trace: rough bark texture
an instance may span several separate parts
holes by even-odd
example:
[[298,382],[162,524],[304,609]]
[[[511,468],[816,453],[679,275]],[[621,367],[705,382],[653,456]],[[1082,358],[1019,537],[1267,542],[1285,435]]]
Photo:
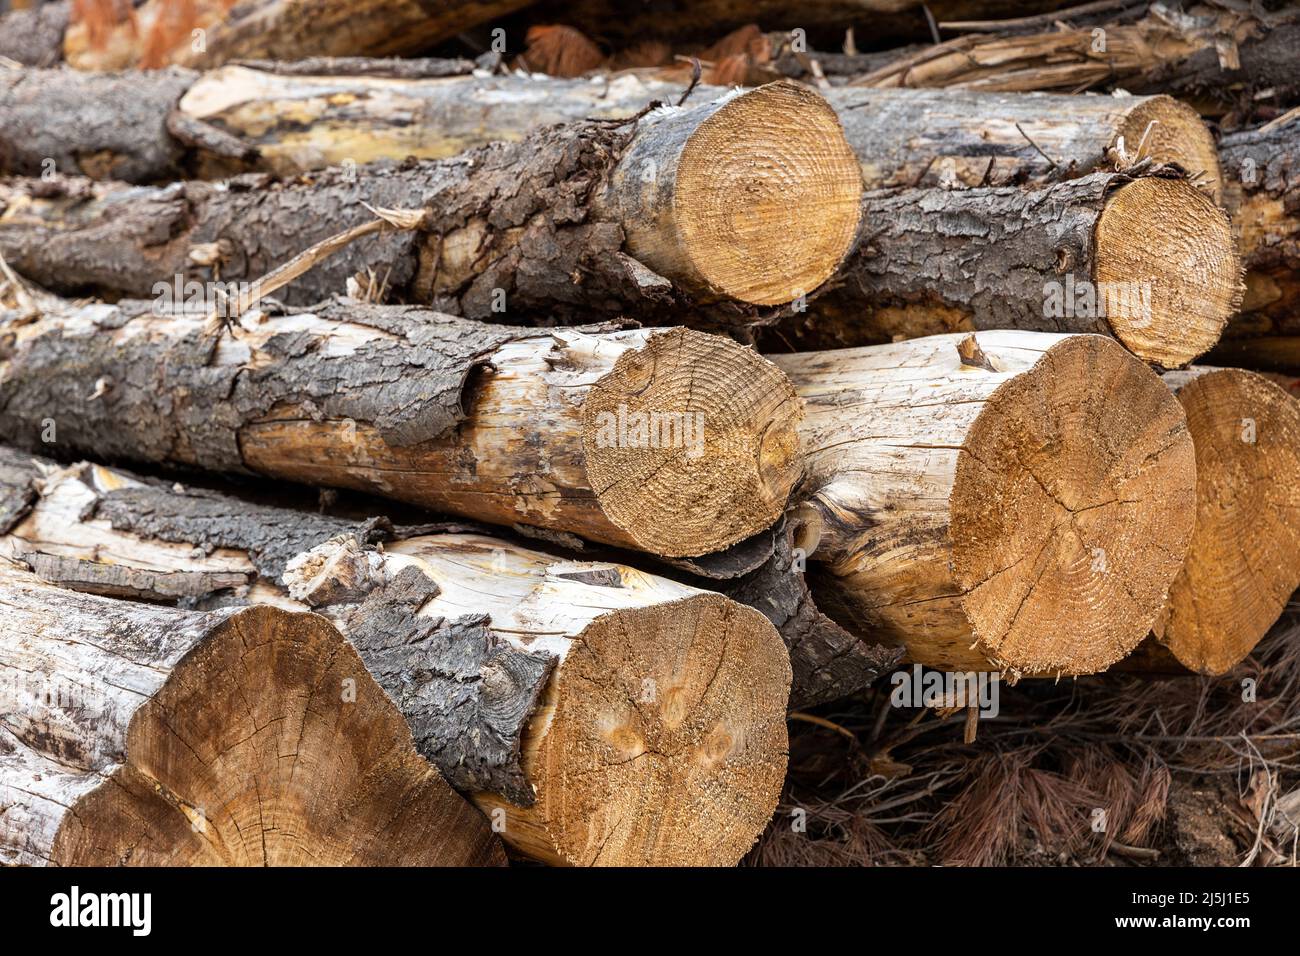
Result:
[[866,688],[901,661],[902,649],[871,642],[869,631],[857,635],[845,629],[821,612],[805,579],[808,557],[805,549],[796,546],[796,524],[784,522],[763,535],[770,552],[760,564],[735,576],[725,565],[725,553],[695,563],[687,569],[710,581],[710,586],[764,614],[780,632],[790,652],[793,675],[790,705],[792,709],[814,706],[850,696]]
[[[152,482],[86,464],[60,470],[53,462],[0,448],[0,476],[4,500],[26,501],[11,519],[5,554],[25,563],[46,580],[81,591],[198,606],[255,601],[264,588],[283,593],[282,577],[289,561],[335,537],[348,536],[365,546],[393,539],[393,530],[385,519],[353,522],[325,515],[254,504],[211,491]],[[395,581],[328,598],[358,602],[337,617],[368,669],[405,716],[421,753],[459,790],[495,790],[525,806],[532,798],[519,766],[520,735],[554,663],[554,655],[516,650],[492,635],[483,616],[452,619],[415,617],[420,608],[437,594],[437,587],[425,577],[400,575]],[[107,564],[96,557],[111,550],[119,560]],[[229,551],[241,559],[232,566]]]
[[13,10],[0,15],[0,55],[26,66],[49,67],[61,62],[63,36],[69,22],[71,3],[65,0],[21,10]]
[[[310,303],[343,291],[349,277],[370,275],[398,299],[428,303],[455,314],[497,320],[512,315],[590,320],[598,316],[673,319],[733,326],[756,322],[755,305],[791,301],[828,278],[851,244],[860,188],[837,119],[819,96],[786,82],[692,107],[659,111],[635,124],[583,122],[537,130],[520,143],[493,144],[444,161],[386,162],[327,170],[306,181],[275,182],[253,174],[219,186],[191,181],[147,192],[81,180],[16,181],[0,189],[0,251],[15,269],[56,292],[144,297],[153,294],[155,283],[188,280],[254,281],[312,244],[375,218],[365,206],[424,210],[419,230],[365,237],[323,261],[280,293],[289,303]],[[771,194],[769,166],[783,170],[779,193]],[[802,210],[815,200],[821,214],[810,222]]]
[[[35,157],[54,156],[61,172],[147,182],[175,172],[153,157],[172,154],[188,144],[164,141],[166,110],[179,99],[179,114],[259,152],[253,166],[285,176],[326,166],[414,156],[434,160],[498,140],[517,141],[541,126],[593,117],[630,117],[654,100],[676,101],[681,85],[630,73],[576,81],[532,75],[443,76],[431,67],[397,73],[383,61],[332,60],[307,73],[294,64],[237,64],[193,77],[182,98],[175,94],[178,75],[138,73],[128,79],[53,71],[22,71],[8,80],[33,104],[18,115],[29,127],[44,119],[39,150],[24,136],[7,137],[25,164],[1,167],[30,176]],[[1211,136],[1194,112],[1166,97],[1078,97],[919,90],[851,88],[823,91],[841,120],[869,187],[1041,184],[1114,167],[1121,138],[1127,151],[1159,162],[1176,162],[1215,190],[1219,174]],[[105,115],[120,112],[118,90],[125,83],[142,93],[131,114],[142,117],[141,130],[96,136]],[[204,177],[238,171],[227,155],[197,141],[184,156],[187,172]],[[117,160],[93,167],[64,158],[103,149]],[[724,89],[700,86],[694,97],[717,97]],[[454,73],[455,61],[425,61]]]
[[[1006,187],[961,190],[919,189],[867,193],[857,248],[833,283],[781,332],[806,346],[858,345],[962,330],[1005,329],[1102,333],[1115,336],[1142,358],[1171,368],[1184,364],[1214,345],[1239,298],[1238,266],[1226,217],[1193,187],[1175,180],[1148,179],[1135,181],[1119,173],[1098,173],[1035,190]],[[1099,228],[1109,204],[1126,189],[1152,190],[1157,196],[1115,222],[1127,234],[1113,246],[1103,243]],[[1131,300],[1102,299],[1106,282]],[[1080,296],[1093,285],[1092,304]]]
[[0,434],[17,446],[168,466],[263,474],[320,485],[350,487],[499,524],[530,524],[626,547],[674,556],[706,554],[729,546],[776,522],[800,473],[796,431],[800,410],[791,388],[774,366],[731,340],[685,330],[565,330],[549,333],[481,324],[416,309],[337,301],[315,313],[247,316],[235,333],[205,331],[202,315],[157,314],[145,303],[67,307],[9,329],[9,359],[0,370]]
[[1226,337],[1245,338],[1261,335],[1290,336],[1300,332],[1300,221],[1300,117],[1225,136],[1220,143],[1220,155],[1225,174],[1225,204],[1237,229],[1246,277],[1246,294],[1241,313],[1229,326]]
[[[337,623],[413,729],[419,749],[486,811],[500,810],[507,818],[505,837],[525,852],[553,862],[733,862],[747,849],[772,811],[784,761],[784,714],[789,686],[787,655],[766,619],[723,598],[616,564],[559,561],[496,539],[449,533],[390,539],[379,549],[363,544],[373,522],[323,541],[291,562],[283,582],[258,575],[256,546],[292,524],[297,538],[339,529],[334,520],[248,504],[234,523],[219,515],[236,504],[205,492],[142,484],[124,474],[88,464],[60,470],[39,462],[46,475],[31,481],[30,464],[8,451],[0,460],[0,470],[39,495],[3,542],[4,551],[70,587],[95,589],[116,569],[138,570],[145,585],[165,583],[159,573],[174,569],[222,590],[187,596],[187,604],[202,606],[259,603],[315,608]],[[620,769],[619,757],[640,738],[665,762]],[[671,810],[678,798],[718,823],[699,833]],[[153,587],[134,595],[155,602],[175,599],[170,590]],[[729,779],[726,788],[709,782],[718,773]],[[678,724],[682,708],[699,710]]]
[[[505,856],[487,824],[416,754],[402,719],[333,628],[319,618],[266,607],[192,612],[80,594],[45,583],[5,561],[0,568],[0,676],[5,690],[0,722],[0,862],[11,864],[118,865],[377,865],[418,861],[425,865],[503,865]],[[276,754],[293,753],[292,767]],[[351,686],[350,698],[335,689]]]

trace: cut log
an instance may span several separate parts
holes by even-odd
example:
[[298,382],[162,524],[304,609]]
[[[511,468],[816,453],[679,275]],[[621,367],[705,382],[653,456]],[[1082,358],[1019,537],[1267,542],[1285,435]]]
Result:
[[1196,525],[1184,565],[1170,591],[1167,609],[1154,628],[1155,637],[1189,670],[1214,676],[1226,673],[1247,656],[1278,619],[1300,580],[1300,401],[1261,376],[1242,370],[1199,367],[1165,374],[1164,379],[1183,407],[1195,450],[1197,482]]
[[334,628],[319,617],[264,607],[195,613],[79,594],[47,584],[3,561],[0,565],[0,678],[5,692],[0,720],[0,863],[26,865],[505,865],[505,855],[486,822],[417,754],[402,718]]
[[435,5],[407,0],[247,0],[233,5],[223,0],[199,0],[181,5],[170,0],[147,0],[136,5],[86,2],[85,7],[100,7],[92,18],[74,16],[73,3],[59,0],[34,11],[16,11],[0,17],[0,36],[13,39],[0,44],[0,52],[28,65],[48,66],[61,61],[84,71],[107,71],[175,65],[210,67],[240,59],[274,58],[293,60],[323,56],[380,56],[418,53],[475,26],[526,7],[531,0],[445,0]]
[[1250,337],[1258,335],[1294,335],[1300,332],[1300,187],[1300,116],[1223,137],[1219,151],[1225,175],[1225,203],[1239,236],[1239,245],[1246,270],[1246,295],[1242,307],[1243,315],[1233,322],[1225,334],[1230,337]]
[[1133,179],[1119,173],[1098,173],[1032,191],[1006,187],[959,190],[923,189],[868,193],[864,198],[862,238],[832,287],[809,304],[806,315],[781,332],[820,345],[859,344],[962,330],[1007,329],[1111,334],[1141,359],[1170,369],[1187,364],[1216,343],[1241,297],[1240,266],[1228,218],[1210,199],[1186,181],[1158,176]]
[[538,130],[520,143],[491,145],[454,159],[333,169],[305,182],[267,184],[260,176],[240,177],[219,186],[196,181],[144,192],[111,184],[17,181],[0,189],[0,251],[15,269],[54,291],[145,297],[176,278],[252,281],[319,241],[375,219],[366,206],[423,211],[419,229],[360,240],[287,286],[282,295],[291,303],[310,303],[343,291],[347,279],[371,271],[395,294],[471,317],[499,320],[509,315],[648,317],[682,320],[685,303],[716,303],[720,322],[742,325],[761,306],[790,302],[815,288],[833,273],[851,245],[859,214],[860,178],[835,114],[820,96],[785,81],[690,108],[659,110],[633,124],[585,122]]
[[369,492],[494,523],[531,525],[668,556],[696,556],[725,548],[775,523],[801,473],[796,430],[801,412],[790,385],[773,365],[732,340],[688,330],[534,330],[485,325],[417,309],[337,301],[313,313],[273,316],[251,311],[237,329],[206,334],[203,314],[155,313],[148,304],[69,306],[7,330],[9,350],[0,371],[0,437],[20,447],[123,461],[259,474]]
[[936,185],[944,188],[1011,185],[1040,186],[1149,159],[1158,164],[1176,163],[1217,198],[1221,173],[1213,139],[1203,120],[1188,106],[1166,96],[1070,96],[1046,94],[1017,95],[959,90],[887,90],[847,87],[824,91],[844,125],[846,138],[858,157],[868,189]]
[[823,573],[811,579],[820,605],[829,615],[884,642],[905,646],[909,659],[929,666],[961,670],[1005,670],[1010,676],[1083,674],[1103,670],[1133,649],[1149,631],[1181,566],[1194,526],[1195,456],[1181,407],[1156,375],[1106,337],[1006,331],[941,336],[860,349],[775,357],[808,406],[803,432],[810,476],[803,505]]
[[[791,674],[785,647],[763,615],[723,597],[612,563],[564,561],[481,535],[435,534],[390,541],[382,551],[364,546],[378,529],[317,515],[252,505],[208,492],[145,483],[95,465],[53,470],[23,486],[23,458],[5,452],[8,499],[20,501],[2,548],[57,583],[82,590],[119,593],[125,581],[138,598],[204,603],[253,601],[316,608],[341,626],[371,671],[407,717],[421,752],[491,817],[498,832],[521,853],[556,864],[734,864],[752,844],[774,810],[785,769],[785,712]],[[320,546],[291,558],[294,548]]]
[[[568,80],[531,76],[429,76],[458,68],[440,61],[397,75],[385,61],[345,60],[321,64],[335,74],[283,72],[286,65],[233,65],[203,74],[169,71],[112,76],[52,70],[13,71],[0,81],[0,169],[35,176],[50,157],[60,172],[143,183],[175,176],[178,159],[196,177],[224,176],[251,166],[286,176],[327,166],[415,156],[437,160],[494,141],[516,141],[542,126],[592,117],[631,117],[653,100],[675,101],[682,86],[629,73],[597,79]],[[1102,170],[1138,157],[1180,165],[1214,193],[1221,175],[1212,136],[1194,110],[1168,97],[1097,97],[839,88],[822,92],[838,114],[868,187],[1037,185]],[[723,89],[699,88],[696,96],[719,96]],[[136,101],[122,102],[125,87],[137,93]]]

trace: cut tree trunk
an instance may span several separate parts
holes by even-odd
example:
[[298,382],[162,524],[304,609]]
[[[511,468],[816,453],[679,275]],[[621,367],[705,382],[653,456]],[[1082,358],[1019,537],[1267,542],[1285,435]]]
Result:
[[1155,637],[1186,669],[1213,676],[1224,674],[1246,657],[1281,615],[1300,582],[1300,401],[1263,377],[1245,370],[1197,367],[1163,376],[1184,409],[1196,456],[1197,506],[1195,529],[1184,565],[1170,590],[1167,609],[1154,628]]
[[[682,86],[630,73],[580,81],[530,76],[430,76],[471,66],[440,60],[396,75],[390,61],[343,60],[321,65],[337,73],[303,73],[287,64],[233,65],[199,75],[177,70],[116,76],[33,69],[0,76],[0,169],[23,175],[38,175],[49,157],[60,172],[144,183],[176,176],[178,163],[200,179],[256,168],[287,176],[328,166],[414,156],[435,160],[495,141],[518,141],[541,126],[593,117],[631,117],[653,100],[676,101]],[[838,114],[868,187],[1037,185],[1111,168],[1126,155],[1179,164],[1217,195],[1220,173],[1213,138],[1195,111],[1169,97],[1031,96],[950,91],[838,88],[822,92]],[[720,96],[722,88],[697,89],[695,96]],[[127,88],[137,97],[124,103]]]
[[73,14],[72,3],[61,0],[34,11],[18,11],[0,16],[0,52],[26,65],[49,66],[61,61],[86,71],[108,71],[176,65],[211,68],[233,60],[265,58],[292,60],[324,56],[382,56],[418,53],[475,26],[526,7],[531,0],[443,0],[435,5],[414,0],[247,0],[233,5],[225,0],[201,0],[183,5],[170,0],[147,0],[138,6],[124,5],[113,23],[114,4],[85,4],[109,8],[109,15],[80,20]]
[[[406,716],[420,749],[458,789],[470,794],[516,850],[546,862],[586,864],[733,864],[752,845],[774,809],[785,768],[785,713],[791,675],[787,652],[767,619],[724,597],[611,563],[562,561],[497,539],[465,534],[432,534],[392,540],[377,551],[366,543],[385,534],[376,526],[245,503],[209,492],[145,483],[98,466],[82,465],[60,470],[5,452],[7,498],[17,503],[2,548],[52,581],[75,589],[201,604],[262,602],[317,609],[340,625],[376,678]],[[23,486],[23,467],[46,472]]]
[[[1236,228],[1246,274],[1246,292],[1241,314],[1229,325],[1224,338],[1253,338],[1259,336],[1294,336],[1300,333],[1300,228],[1300,116],[1258,128],[1228,135],[1220,142],[1220,153],[1225,175],[1225,203]],[[1262,351],[1285,351],[1286,346],[1263,345]],[[1300,363],[1281,367],[1300,368]]]
[[803,432],[809,476],[804,502],[813,558],[824,570],[811,583],[826,613],[885,642],[905,646],[910,660],[944,669],[1004,670],[1010,675],[1068,675],[1101,671],[1133,649],[1150,630],[1185,554],[1194,524],[1195,456],[1181,407],[1156,375],[1106,337],[1006,331],[938,336],[877,347],[776,357],[808,407]]
[[1006,187],[959,190],[921,189],[866,194],[859,245],[833,284],[780,332],[820,346],[880,342],[962,330],[1007,329],[1111,334],[1141,359],[1170,369],[1187,364],[1216,343],[1241,297],[1240,266],[1228,218],[1207,196],[1184,180],[1155,175],[1134,179],[1120,173],[1098,173],[1035,190]]
[[320,485],[353,488],[493,523],[529,525],[666,556],[695,556],[727,548],[776,522],[801,472],[797,434],[801,410],[789,384],[772,364],[731,340],[688,330],[533,330],[485,325],[417,309],[337,301],[311,313],[275,315],[247,312],[240,327],[209,333],[202,314],[156,313],[147,304],[67,306],[8,329],[8,358],[0,368],[0,437],[20,447],[152,464],[267,475]]
[[0,863],[12,865],[505,865],[505,855],[487,823],[418,755],[402,718],[331,624],[315,616],[266,607],[190,612],[73,593],[2,561],[0,568],[0,679],[4,688],[0,736]]
[[218,185],[193,181],[148,191],[80,180],[14,181],[0,189],[0,251],[15,269],[54,291],[144,297],[175,278],[230,281],[258,279],[314,243],[375,220],[368,206],[423,211],[416,229],[362,238],[288,285],[282,294],[289,303],[310,303],[343,291],[349,277],[370,274],[394,294],[470,317],[500,320],[508,315],[661,317],[679,324],[691,305],[713,304],[719,323],[744,326],[761,307],[793,301],[825,282],[848,252],[858,222],[861,181],[838,120],[821,96],[785,81],[694,107],[658,110],[632,124],[591,121],[538,130],[519,143],[490,145],[453,159],[334,168],[306,181],[271,183],[255,174]]

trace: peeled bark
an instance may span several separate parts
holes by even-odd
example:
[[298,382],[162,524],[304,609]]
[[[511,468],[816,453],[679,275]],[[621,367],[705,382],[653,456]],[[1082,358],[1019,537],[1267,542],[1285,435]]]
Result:
[[[97,466],[83,465],[45,473],[28,484],[27,503],[1,543],[4,551],[68,588],[116,593],[128,579],[136,597],[204,604],[258,602],[313,608],[337,622],[409,723],[421,752],[492,818],[496,828],[518,851],[547,862],[585,864],[734,864],[762,831],[775,805],[785,768],[785,709],[791,679],[787,653],[771,625],[759,613],[716,595],[612,563],[563,561],[495,539],[465,534],[435,534],[391,540],[377,550],[366,545],[381,529],[237,501],[212,493],[151,484]],[[22,457],[5,453],[9,488],[21,488]],[[286,560],[286,543],[309,549]]]
[[1184,565],[1170,591],[1167,608],[1154,628],[1155,638],[1188,670],[1213,676],[1224,674],[1245,658],[1281,615],[1300,582],[1300,412],[1300,401],[1263,377],[1245,370],[1197,367],[1163,376],[1183,407],[1195,450],[1197,483],[1196,524]]
[[1132,650],[1148,632],[1183,561],[1194,525],[1195,455],[1182,409],[1157,376],[1106,337],[1005,331],[939,336],[877,347],[775,357],[807,404],[803,435],[809,473],[803,504],[812,558],[823,570],[811,582],[825,612],[885,643],[904,646],[911,661],[942,669],[1006,671],[1012,677],[1100,672]]
[[1164,8],[1134,21],[1089,22],[1062,29],[1049,21],[1031,34],[999,29],[997,22],[978,25],[991,32],[961,36],[904,56],[852,82],[857,85],[883,87],[937,87],[1010,92],[1047,91],[1076,92],[1092,87],[1119,88],[1138,93],[1165,93],[1196,102],[1203,112],[1215,113],[1262,98],[1285,103],[1300,91],[1300,75],[1295,70],[1294,51],[1300,38],[1300,25],[1289,14],[1259,16],[1217,7],[1202,17]]
[[362,238],[293,282],[281,292],[290,304],[310,303],[343,291],[347,278],[371,272],[393,294],[471,317],[501,319],[507,315],[664,317],[678,323],[695,305],[729,326],[756,322],[757,307],[789,302],[815,288],[833,273],[852,242],[859,215],[860,179],[834,113],[818,95],[796,84],[778,83],[694,107],[661,109],[631,124],[584,122],[539,130],[517,144],[493,144],[453,159],[335,168],[303,181],[273,183],[252,174],[220,185],[191,181],[149,191],[79,180],[16,181],[0,189],[0,252],[18,272],[55,291],[145,297],[159,281],[258,279],[316,242],[373,220],[369,206],[424,211],[417,229]]
[[320,485],[353,488],[493,523],[530,525],[667,556],[695,556],[726,548],[776,522],[801,471],[796,433],[801,410],[788,383],[772,364],[731,340],[683,329],[608,331],[598,329],[543,331],[484,325],[413,308],[374,306],[343,300],[308,314],[247,313],[238,329],[208,333],[201,313],[156,313],[146,304],[69,306],[9,329],[7,360],[0,367],[0,437],[21,447],[90,455],[104,459],[272,476]]
[[[291,60],[322,56],[380,56],[418,53],[475,26],[526,7],[531,0],[443,0],[435,5],[411,0],[250,0],[233,5],[219,0],[201,0],[185,6],[165,0],[147,0],[116,23],[91,25],[74,19],[69,1],[43,5],[39,18],[24,10],[0,18],[0,35],[13,35],[21,64],[47,66],[62,61],[85,71],[105,71],[178,65],[210,68],[236,59],[275,58]],[[9,55],[7,45],[0,45],[0,54]]]
[[484,820],[417,754],[401,717],[335,629],[319,617],[266,607],[192,612],[82,595],[54,586],[3,561],[0,565],[0,677],[5,689],[0,730],[0,860],[9,865],[505,865],[504,853]]
[[[631,117],[653,100],[676,101],[682,86],[632,73],[576,80],[532,76],[430,76],[431,66],[398,75],[383,61],[338,60],[305,74],[287,64],[240,64],[201,74],[173,70],[116,77],[63,71],[21,70],[0,78],[10,89],[0,100],[0,160],[7,171],[34,176],[47,156],[60,172],[139,182],[175,177],[177,156],[190,174],[205,177],[240,171],[235,143],[246,151],[243,165],[287,176],[327,166],[413,156],[435,160],[495,141],[518,141],[541,126],[593,117]],[[1120,160],[1119,149],[1161,163],[1177,163],[1217,195],[1220,173],[1213,138],[1194,110],[1168,97],[1033,96],[947,91],[840,88],[822,91],[838,115],[870,189],[926,185],[962,186],[1037,185],[1111,168]],[[187,127],[213,131],[207,138],[183,135]],[[722,95],[722,88],[697,89],[695,97]],[[124,104],[120,90],[127,84],[137,99]],[[113,116],[139,117],[138,123],[108,123]]]
[[1111,334],[1141,359],[1172,369],[1188,363],[1215,344],[1240,298],[1240,266],[1228,219],[1210,199],[1186,181],[1158,176],[1134,179],[1119,173],[1099,173],[1034,190],[1006,187],[959,190],[921,189],[866,194],[859,244],[832,286],[817,298],[790,331],[818,345],[858,344],[963,330],[1007,329]]

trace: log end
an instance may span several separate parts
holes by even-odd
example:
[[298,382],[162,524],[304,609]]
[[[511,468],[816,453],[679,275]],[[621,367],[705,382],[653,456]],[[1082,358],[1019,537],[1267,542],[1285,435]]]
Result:
[[[715,594],[702,593],[667,603],[610,612],[588,625],[554,673],[534,722],[524,762],[537,793],[534,807],[524,811],[489,795],[475,796],[479,806],[505,809],[505,839],[537,859],[571,865],[734,865],[758,838],[776,808],[788,757],[786,714],[791,677],[788,653],[774,628],[760,613]],[[574,767],[591,768],[575,779]]]
[[504,852],[484,819],[417,753],[405,721],[337,631],[321,617],[262,606],[242,610],[218,622],[211,633],[176,666],[164,687],[130,719],[125,759],[110,781],[87,793],[64,821],[55,838],[52,861],[67,865],[505,865]]
[[952,565],[963,609],[974,636],[972,647],[996,665],[1022,675],[1073,675],[1101,671],[1129,653],[1148,633],[1180,568],[1192,534],[1196,490],[1194,452],[1182,409],[1159,377],[1105,336],[1070,336],[1048,349],[1032,368],[996,388],[971,428],[959,456],[950,500]]
[[1197,509],[1195,530],[1183,569],[1171,587],[1167,615],[1155,629],[1157,637],[1187,669],[1209,675],[1222,675],[1246,657],[1282,613],[1291,594],[1300,586],[1300,527],[1293,518],[1300,509],[1300,402],[1259,374],[1235,369],[1220,369],[1204,372],[1178,391],[1195,447],[1197,478]]
[[802,471],[797,435],[803,409],[788,379],[775,365],[733,340],[685,329],[673,329],[650,337],[644,346],[624,352],[611,371],[596,383],[583,405],[583,443],[587,476],[606,516],[640,549],[671,557],[696,556],[724,549],[767,528],[779,518]]
[[839,119],[824,98],[803,86],[776,82],[733,98],[698,126],[683,149],[678,166],[673,203],[674,219],[687,257],[707,287],[720,295],[756,305],[784,304],[809,293],[829,279],[851,248],[859,221],[862,186],[860,167],[846,140]]
[[1215,345],[1243,295],[1241,262],[1228,218],[1220,208],[1189,182],[1148,176],[1122,186],[1108,199],[1096,226],[1096,254],[1093,280],[1097,287],[1098,304],[1117,338],[1140,359],[1168,368],[1182,367]]
[[1118,155],[1120,138],[1130,159],[1150,159],[1159,164],[1176,164],[1183,169],[1218,202],[1222,196],[1222,173],[1214,138],[1198,113],[1190,106],[1167,95],[1144,97],[1128,112],[1116,130],[1116,137],[1109,147]]

